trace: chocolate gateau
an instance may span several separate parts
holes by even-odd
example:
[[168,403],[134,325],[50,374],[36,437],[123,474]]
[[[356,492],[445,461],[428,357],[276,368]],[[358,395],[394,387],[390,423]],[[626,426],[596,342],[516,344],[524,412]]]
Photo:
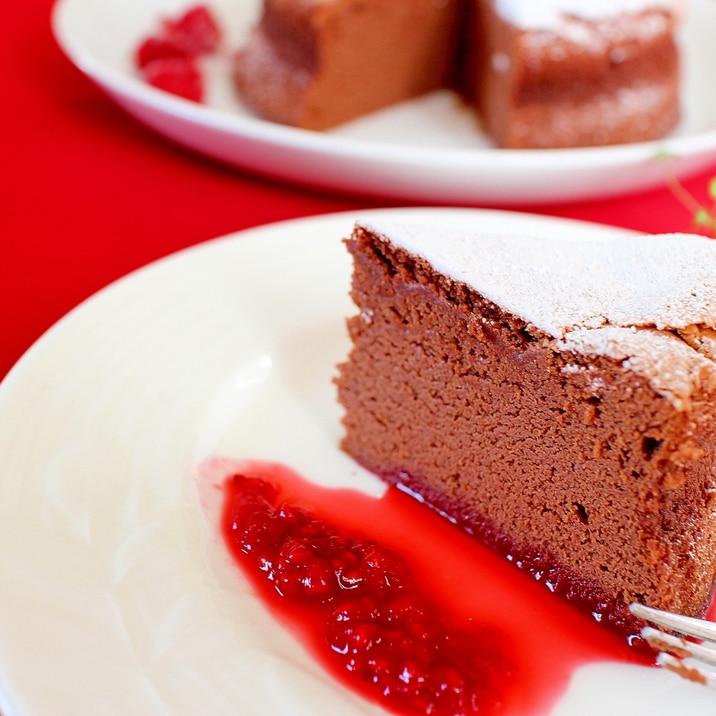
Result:
[[262,15],[244,47],[236,54],[234,76],[241,97],[248,106],[266,119],[307,129],[323,130],[395,103],[421,95],[443,86],[448,82],[457,28],[458,0],[366,0],[264,0]]
[[675,38],[680,16],[679,4],[666,0],[495,0],[476,2],[471,33],[475,67],[468,92],[475,100],[484,130],[498,146],[510,148],[549,148],[606,145],[652,140],[666,135],[679,122],[679,54]]
[[347,321],[353,349],[337,375],[338,396],[345,410],[343,448],[363,466],[426,502],[573,603],[627,635],[639,631],[627,608],[632,601],[691,615],[703,615],[710,603],[716,568],[716,240],[690,235],[635,236],[567,240],[490,235],[377,223],[359,223],[347,243],[354,260],[352,295],[359,312]]
[[660,138],[676,126],[679,119],[679,55],[675,35],[681,15],[680,0],[404,0],[263,0],[261,15],[244,46],[236,54],[233,71],[237,88],[247,107],[266,119],[307,129],[323,130],[439,88],[451,88],[475,107],[482,127],[497,146],[509,148],[547,148],[611,144]]

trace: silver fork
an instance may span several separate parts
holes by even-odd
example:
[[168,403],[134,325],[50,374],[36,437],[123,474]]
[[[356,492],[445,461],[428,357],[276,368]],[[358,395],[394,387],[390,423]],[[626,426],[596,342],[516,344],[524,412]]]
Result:
[[668,629],[670,634],[650,626],[645,626],[642,631],[642,635],[651,646],[658,651],[657,663],[685,678],[711,687],[716,689],[716,623],[656,609],[634,602],[629,608],[635,616],[664,629]]

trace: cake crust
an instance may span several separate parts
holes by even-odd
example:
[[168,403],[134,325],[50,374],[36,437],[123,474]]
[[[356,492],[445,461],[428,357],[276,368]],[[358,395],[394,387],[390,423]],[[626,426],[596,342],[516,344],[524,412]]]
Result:
[[669,391],[656,389],[652,375],[613,352],[580,343],[578,349],[500,306],[469,285],[439,272],[425,259],[394,244],[374,229],[358,226],[347,244],[355,263],[352,296],[360,311],[347,322],[353,346],[349,360],[341,365],[337,382],[339,398],[345,409],[343,448],[368,469],[416,494],[555,590],[626,633],[636,629],[627,607],[633,600],[691,615],[704,615],[716,574],[716,397],[713,362],[677,337],[671,337],[695,355],[705,374],[689,383],[687,400],[677,402]]

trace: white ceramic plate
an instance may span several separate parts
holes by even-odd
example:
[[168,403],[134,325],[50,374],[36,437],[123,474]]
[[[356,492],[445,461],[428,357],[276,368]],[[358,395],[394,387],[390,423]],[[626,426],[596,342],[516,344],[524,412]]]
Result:
[[[0,386],[0,711],[5,716],[167,716],[252,716],[365,716],[381,712],[337,686],[265,612],[225,553],[216,531],[201,508],[192,471],[201,460],[215,454],[282,461],[324,485],[351,486],[377,494],[383,487],[338,450],[339,416],[331,379],[348,346],[343,319],[353,311],[348,295],[350,260],[340,238],[348,234],[356,215],[340,214],[268,226],[207,243],[158,262],[108,287],[62,320],[34,345]],[[555,713],[560,716],[714,714],[714,694],[657,669],[607,664],[580,669]],[[406,221],[452,222],[485,230],[557,235],[616,235],[615,229],[543,217],[487,211],[411,209],[368,212]]]
[[[716,100],[712,72],[716,62],[716,4],[711,0],[688,0],[689,10],[683,33],[685,67],[683,124],[672,137],[663,141],[604,148],[533,151],[511,151],[491,149],[476,128],[471,113],[459,107],[451,93],[441,92],[376,114],[331,132],[317,133],[277,125],[249,116],[232,90],[226,61],[214,62],[208,69],[210,88],[208,103],[202,106],[178,99],[143,84],[134,74],[130,58],[136,43],[152,29],[160,16],[188,6],[187,0],[58,0],[52,17],[56,36],[70,59],[137,119],[182,145],[234,166],[300,184],[351,193],[383,196],[433,204],[538,203],[602,197],[662,184],[667,170],[684,177],[716,161]],[[258,13],[259,0],[209,0],[229,34],[227,47],[236,48]],[[663,151],[675,157],[667,165],[659,156]]]

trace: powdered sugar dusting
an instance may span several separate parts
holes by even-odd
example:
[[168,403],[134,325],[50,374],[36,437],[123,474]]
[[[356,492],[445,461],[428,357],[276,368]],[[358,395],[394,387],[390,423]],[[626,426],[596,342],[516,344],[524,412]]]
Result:
[[606,326],[598,329],[573,331],[556,344],[558,348],[588,355],[603,355],[622,362],[624,366],[647,378],[654,389],[668,398],[678,410],[689,409],[691,395],[696,384],[700,384],[712,390],[716,387],[716,367],[713,362],[697,353],[675,335],[668,332],[651,329],[639,329],[616,326]]
[[592,21],[602,20],[625,14],[639,13],[651,10],[660,10],[680,15],[682,3],[678,0],[494,0],[495,11],[507,21],[521,28],[549,30],[557,32],[568,17]]
[[[556,59],[561,59],[569,50],[558,43],[554,43],[555,33],[562,39],[598,54],[606,52],[619,43],[625,43],[636,38],[645,41],[669,32],[672,21],[668,16],[662,13],[651,13],[639,15],[626,15],[615,18],[597,18],[591,21],[566,15],[557,16],[545,27],[535,27],[521,39],[527,52],[538,52],[546,53]],[[621,46],[610,59],[617,63],[624,59],[620,54],[627,51]]]
[[423,227],[371,223],[365,227],[392,243],[428,261],[435,269],[474,288],[480,294],[554,339],[558,348],[590,355],[602,355],[622,362],[628,368],[648,378],[655,389],[669,398],[679,409],[686,408],[693,387],[706,381],[716,386],[716,240],[689,234],[606,236],[602,238],[572,239],[480,234]]

